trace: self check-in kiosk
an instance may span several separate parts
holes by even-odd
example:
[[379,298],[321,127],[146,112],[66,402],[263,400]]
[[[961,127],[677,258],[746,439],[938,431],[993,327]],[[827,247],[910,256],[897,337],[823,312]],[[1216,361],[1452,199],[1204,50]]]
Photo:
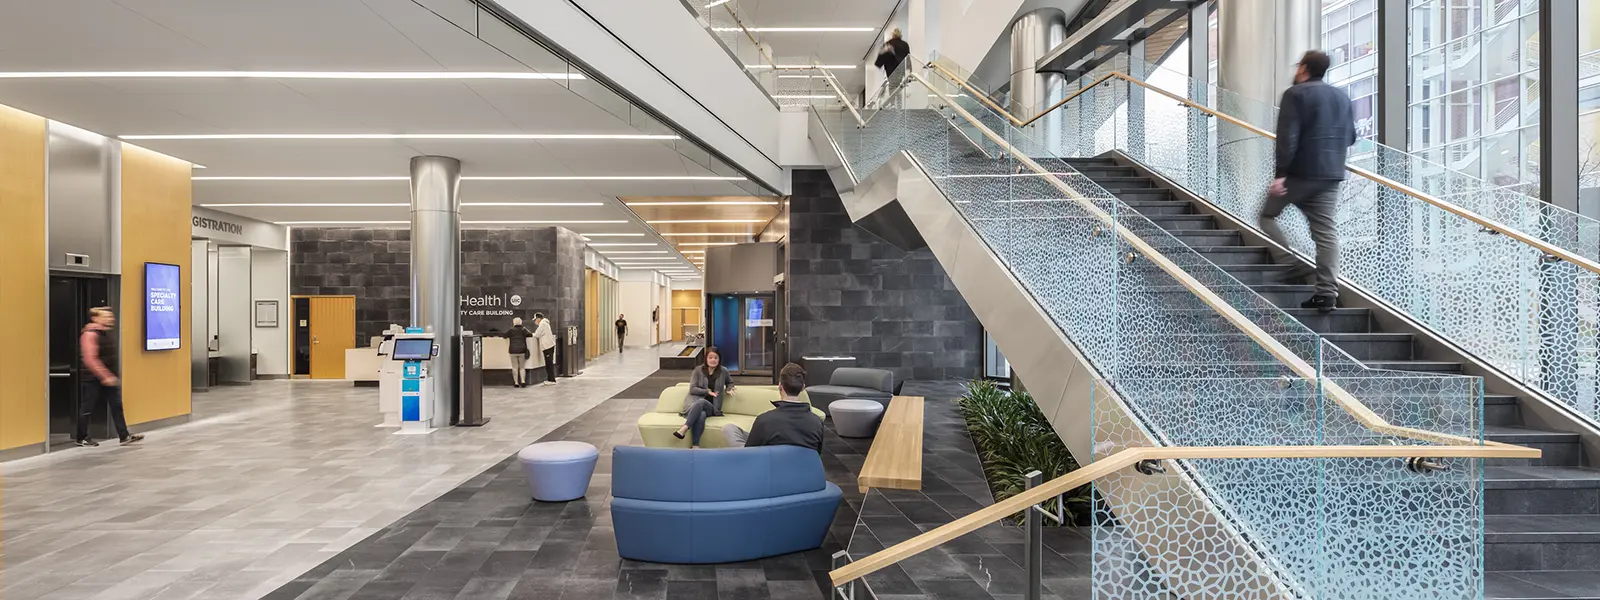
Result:
[[401,363],[401,374],[398,410],[401,434],[419,434],[432,432],[431,421],[433,417],[433,400],[428,386],[424,384],[435,367],[432,363],[439,352],[434,335],[422,331],[418,328],[407,328],[406,332],[394,336],[390,355],[391,361]]

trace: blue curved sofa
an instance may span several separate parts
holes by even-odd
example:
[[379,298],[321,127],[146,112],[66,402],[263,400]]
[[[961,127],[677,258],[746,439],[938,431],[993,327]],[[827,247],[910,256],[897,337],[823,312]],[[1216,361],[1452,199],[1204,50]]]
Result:
[[826,481],[818,452],[795,446],[694,450],[619,446],[613,449],[611,513],[620,557],[655,563],[692,564],[736,562],[818,548],[822,544],[843,493],[835,484]]

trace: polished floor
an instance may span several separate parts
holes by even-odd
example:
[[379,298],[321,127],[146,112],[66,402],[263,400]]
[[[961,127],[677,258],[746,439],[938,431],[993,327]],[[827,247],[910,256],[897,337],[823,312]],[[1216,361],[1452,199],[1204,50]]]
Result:
[[153,432],[139,445],[73,449],[0,464],[3,487],[0,598],[15,600],[255,599],[263,596],[433,500],[658,369],[655,352],[643,351],[600,357],[580,376],[551,387],[485,389],[485,412],[493,420],[482,429],[443,429],[426,436],[398,436],[377,427],[376,389],[322,381],[262,381],[246,387],[226,387],[195,395],[193,422]]

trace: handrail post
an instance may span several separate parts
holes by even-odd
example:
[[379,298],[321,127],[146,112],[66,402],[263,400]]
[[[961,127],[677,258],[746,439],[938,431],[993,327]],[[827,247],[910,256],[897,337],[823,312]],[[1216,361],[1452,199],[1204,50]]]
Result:
[[[837,585],[833,586],[833,592],[830,596],[831,599],[855,600],[855,587],[858,580],[852,580],[842,585]],[[850,563],[851,562],[847,550],[841,550],[831,555],[831,569],[836,570]]]
[[[1041,600],[1043,543],[1042,538],[1043,516],[1035,504],[1025,511],[1025,530],[1026,534],[1025,553],[1027,588],[1025,600]],[[1025,474],[1025,489],[1031,490],[1043,483],[1043,473],[1037,470]]]

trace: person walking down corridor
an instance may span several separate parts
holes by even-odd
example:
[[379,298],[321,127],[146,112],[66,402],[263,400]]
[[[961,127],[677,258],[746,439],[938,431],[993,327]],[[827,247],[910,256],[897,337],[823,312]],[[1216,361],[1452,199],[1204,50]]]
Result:
[[1259,220],[1260,228],[1279,246],[1270,249],[1277,263],[1299,265],[1294,259],[1282,251],[1290,246],[1276,219],[1288,205],[1296,205],[1306,218],[1315,247],[1315,270],[1299,267],[1289,275],[1296,282],[1314,274],[1315,292],[1301,307],[1327,312],[1336,308],[1338,300],[1338,243],[1335,216],[1340,186],[1345,177],[1348,152],[1356,140],[1352,104],[1345,92],[1322,81],[1331,63],[1327,54],[1314,50],[1305,53],[1296,67],[1295,84],[1285,91],[1280,102],[1275,153],[1276,169]]
[[142,440],[144,435],[130,434],[126,423],[120,387],[118,342],[114,332],[115,316],[110,308],[98,307],[90,310],[90,323],[86,325],[80,337],[80,354],[83,366],[87,373],[80,390],[75,435],[75,441],[80,446],[99,446],[89,433],[90,419],[96,408],[103,400],[122,444],[130,444]]
[[902,31],[897,28],[892,30],[891,36],[882,47],[875,60],[875,66],[883,69],[885,76],[892,79],[903,62],[910,53],[909,44],[902,39]]
[[555,385],[557,382],[556,378],[555,353],[556,340],[548,320],[540,313],[536,313],[534,318],[536,325],[533,335],[543,356],[545,372],[547,379],[542,385]]
[[619,354],[623,351],[625,338],[628,325],[624,315],[619,313],[618,319],[614,323],[616,331],[617,346]]
[[523,320],[519,317],[513,319],[513,326],[506,332],[505,336],[508,340],[508,352],[511,364],[513,387],[526,387],[526,367],[531,354],[526,340],[535,335],[523,325]]

